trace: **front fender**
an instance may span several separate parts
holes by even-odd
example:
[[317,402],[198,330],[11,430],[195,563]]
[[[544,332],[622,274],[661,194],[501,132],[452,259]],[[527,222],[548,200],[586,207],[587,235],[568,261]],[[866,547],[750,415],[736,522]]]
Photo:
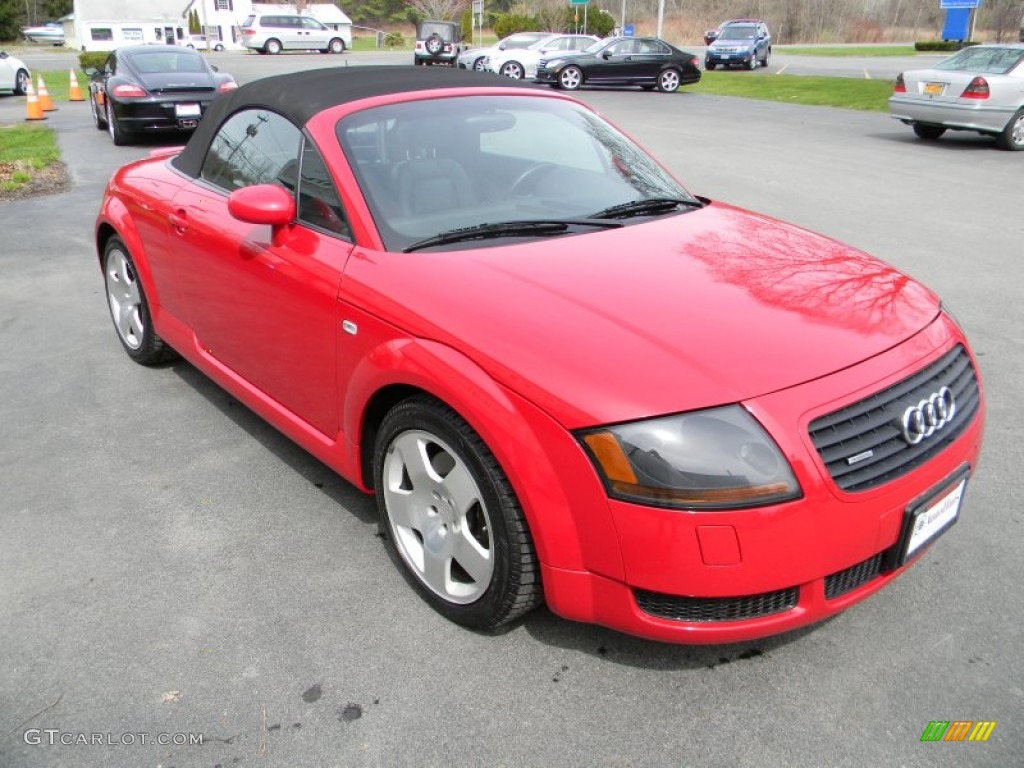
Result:
[[[621,556],[603,487],[575,439],[544,412],[495,381],[481,367],[460,352],[439,342],[395,335],[361,357],[351,373],[342,403],[343,428],[355,457],[365,456],[374,446],[360,444],[363,434],[375,434],[375,429],[365,430],[367,417],[374,412],[373,401],[381,393],[397,387],[427,392],[457,411],[483,439],[504,470],[524,510],[541,562],[558,568],[595,571],[620,580],[623,576]],[[365,486],[371,478],[362,477]]]
[[160,299],[149,263],[145,247],[130,212],[124,203],[116,194],[116,174],[108,186],[102,205],[96,220],[94,231],[99,266],[102,273],[104,249],[111,235],[117,235],[122,239],[131,255],[136,268],[137,278],[141,281],[153,322],[158,325],[161,304]]

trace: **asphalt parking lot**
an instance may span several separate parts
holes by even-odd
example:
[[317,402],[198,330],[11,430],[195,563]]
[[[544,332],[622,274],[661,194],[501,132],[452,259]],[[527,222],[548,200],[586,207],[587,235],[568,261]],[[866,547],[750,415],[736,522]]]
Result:
[[[499,636],[474,634],[446,622],[417,598],[390,563],[376,534],[372,503],[183,363],[143,370],[124,355],[109,321],[91,236],[103,186],[115,167],[164,144],[118,148],[92,127],[85,104],[64,104],[50,117],[74,182],[67,194],[0,205],[0,478],[0,766],[681,766],[1018,766],[1024,741],[1023,559],[1024,497],[1017,480],[1022,459],[1024,347],[1024,220],[1016,212],[1024,154],[995,151],[991,141],[966,134],[926,145],[887,116],[695,95],[585,90],[579,95],[642,142],[695,192],[793,221],[866,249],[921,279],[945,298],[975,344],[987,388],[990,411],[983,462],[968,488],[963,517],[913,569],[880,594],[823,625],[771,640],[719,648],[668,647],[561,620],[541,609]],[[987,743],[920,743],[932,720],[997,721]],[[24,101],[0,96],[0,121],[22,117]],[[202,745],[140,743],[145,740],[202,734]],[[71,744],[48,744],[46,730],[72,735]]]

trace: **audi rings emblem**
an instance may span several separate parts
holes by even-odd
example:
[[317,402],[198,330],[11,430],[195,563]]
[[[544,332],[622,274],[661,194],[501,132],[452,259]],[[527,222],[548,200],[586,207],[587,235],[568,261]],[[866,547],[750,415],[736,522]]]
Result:
[[948,386],[943,386],[940,390],[930,395],[927,399],[923,399],[915,405],[909,406],[904,412],[901,419],[901,432],[904,439],[909,445],[916,445],[951,422],[956,412],[956,405],[954,395]]

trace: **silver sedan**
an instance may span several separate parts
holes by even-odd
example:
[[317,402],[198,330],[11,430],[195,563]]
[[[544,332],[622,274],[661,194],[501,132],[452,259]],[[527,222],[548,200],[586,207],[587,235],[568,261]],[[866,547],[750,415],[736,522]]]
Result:
[[935,141],[948,130],[966,130],[994,136],[1001,149],[1024,150],[1024,44],[997,44],[973,46],[962,50],[928,69],[907,71],[898,76],[889,104],[892,117],[910,125],[919,138]]

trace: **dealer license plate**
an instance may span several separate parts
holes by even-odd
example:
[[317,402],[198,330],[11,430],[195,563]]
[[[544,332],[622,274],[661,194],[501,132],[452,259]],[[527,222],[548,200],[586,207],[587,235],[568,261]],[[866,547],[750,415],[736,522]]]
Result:
[[962,500],[967,481],[967,476],[965,471],[954,486],[937,497],[932,497],[916,507],[908,508],[904,533],[901,540],[905,542],[900,563],[904,562],[915,555],[919,550],[945,532],[958,518]]
[[181,118],[196,117],[200,117],[201,113],[201,109],[199,103],[182,103],[175,106],[176,117]]
[[924,93],[928,95],[942,95],[945,85],[946,84],[939,82],[927,82],[924,87]]

